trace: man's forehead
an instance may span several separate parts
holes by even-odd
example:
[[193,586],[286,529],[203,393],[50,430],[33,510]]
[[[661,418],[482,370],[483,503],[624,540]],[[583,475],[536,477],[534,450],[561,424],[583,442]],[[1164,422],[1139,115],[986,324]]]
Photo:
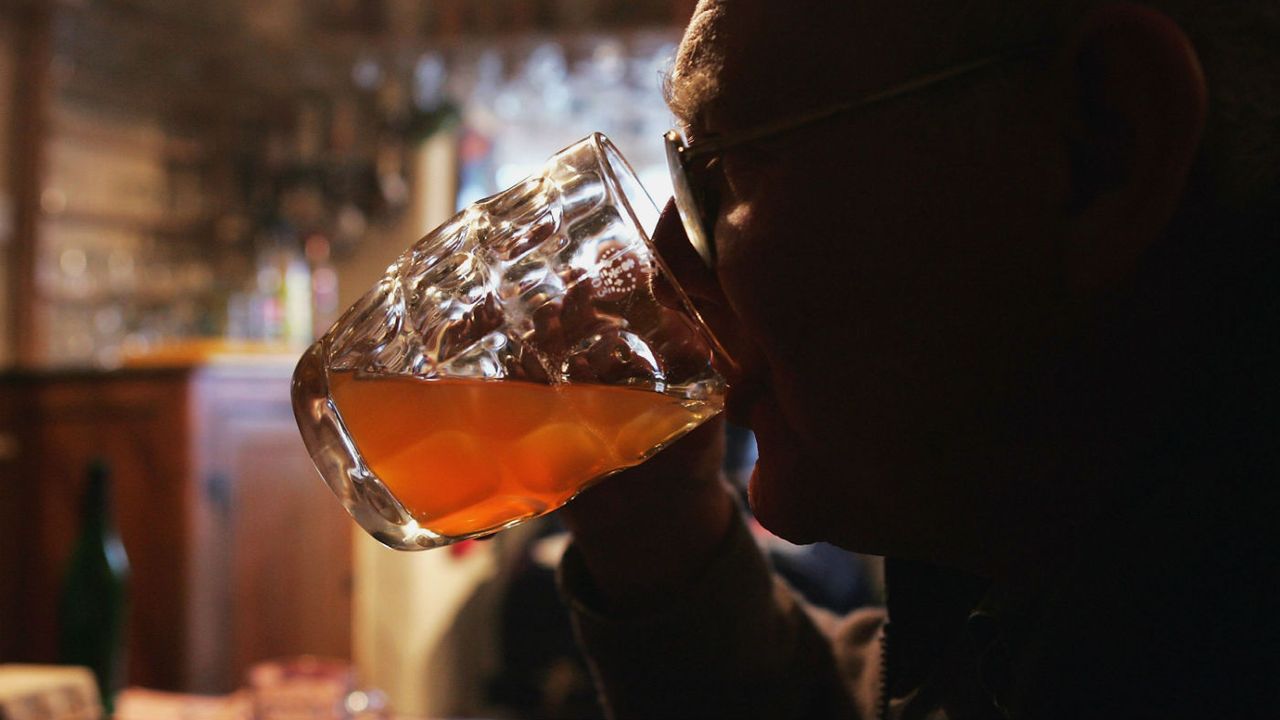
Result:
[[[921,4],[913,2],[882,3],[838,0],[701,0],[681,43],[671,75],[667,101],[682,124],[696,134],[712,127],[717,132],[822,105],[902,80],[914,68],[926,68],[936,60],[938,36],[928,37],[918,19]],[[946,13],[934,12],[934,21]]]
[[[729,129],[744,115],[759,116],[785,111],[795,104],[802,94],[829,95],[831,77],[821,70],[845,62],[849,44],[857,40],[850,3],[837,0],[702,0],[698,5],[680,47],[673,70],[669,101],[678,118],[696,133],[711,127],[717,131]],[[845,20],[842,27],[831,27],[836,16]],[[837,53],[832,46],[842,46]]]

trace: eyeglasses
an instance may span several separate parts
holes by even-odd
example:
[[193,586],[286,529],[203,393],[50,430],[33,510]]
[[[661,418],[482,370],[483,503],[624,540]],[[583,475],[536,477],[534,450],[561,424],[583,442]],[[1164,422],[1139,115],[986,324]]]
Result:
[[678,130],[672,130],[664,135],[667,159],[672,181],[675,203],[690,243],[707,267],[714,270],[716,258],[713,231],[719,212],[721,183],[713,174],[720,172],[720,154],[731,148],[770,138],[831,119],[849,112],[864,109],[929,88],[997,64],[1029,56],[1042,49],[1042,45],[1031,45],[984,57],[912,79],[902,84],[821,109],[801,116],[789,118],[734,134],[718,136],[689,144]]

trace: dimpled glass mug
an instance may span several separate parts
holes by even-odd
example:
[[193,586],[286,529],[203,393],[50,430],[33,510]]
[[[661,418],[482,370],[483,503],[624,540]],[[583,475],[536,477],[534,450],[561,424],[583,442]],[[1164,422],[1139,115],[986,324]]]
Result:
[[557,509],[594,482],[646,459],[722,410],[725,382],[712,366],[714,340],[656,252],[647,233],[660,213],[610,140],[597,133],[557,153],[538,174],[469,207],[404,252],[375,287],[352,307],[302,356],[293,377],[293,408],[303,439],[320,474],[357,522],[379,541],[395,549],[420,550],[486,535]]

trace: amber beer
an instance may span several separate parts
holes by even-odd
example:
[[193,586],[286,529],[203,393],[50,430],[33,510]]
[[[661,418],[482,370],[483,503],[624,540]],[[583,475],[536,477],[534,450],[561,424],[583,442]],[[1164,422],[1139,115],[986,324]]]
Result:
[[368,468],[384,483],[421,525],[438,534],[454,537],[480,533],[556,509],[593,481],[641,462],[666,444],[721,410],[719,400],[701,402],[682,400],[651,391],[586,384],[547,385],[511,380],[421,379],[412,377],[334,372],[330,378],[333,401]]

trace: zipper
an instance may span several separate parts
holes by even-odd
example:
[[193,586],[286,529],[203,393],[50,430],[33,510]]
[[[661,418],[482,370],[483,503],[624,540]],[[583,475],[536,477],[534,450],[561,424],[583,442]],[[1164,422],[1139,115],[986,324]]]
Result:
[[879,708],[878,714],[879,720],[890,720],[889,713],[890,702],[888,670],[889,650],[888,652],[890,622],[886,621],[881,630],[880,661],[881,661],[879,675],[880,687]]

